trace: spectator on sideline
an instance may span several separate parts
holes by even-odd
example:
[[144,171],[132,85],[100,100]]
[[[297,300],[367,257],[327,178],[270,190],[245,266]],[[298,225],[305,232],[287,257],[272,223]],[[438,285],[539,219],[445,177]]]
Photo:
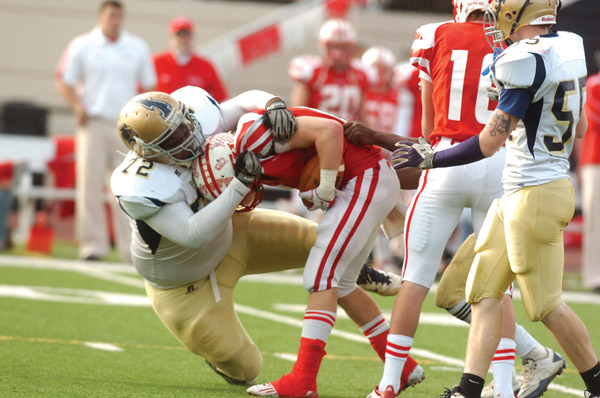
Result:
[[193,50],[194,40],[194,24],[188,17],[174,17],[169,24],[169,51],[153,55],[158,80],[156,90],[161,92],[170,93],[178,89],[189,85],[204,88],[216,101],[221,102],[228,98],[228,93],[216,69],[210,61],[197,55]]
[[[583,141],[580,157],[580,181],[582,193],[583,231],[582,260],[582,278],[585,286],[592,289],[596,293],[600,294],[600,237],[600,209],[598,205],[600,201],[600,72],[590,76],[587,80],[587,102],[585,108],[588,119],[588,129]],[[597,65],[600,69],[600,50],[596,50],[594,56]]]
[[[118,136],[114,133],[119,113],[123,105],[137,93],[140,86],[145,90],[151,90],[157,82],[149,48],[144,41],[123,29],[124,7],[120,1],[103,1],[99,9],[98,24],[93,30],[73,39],[64,51],[56,71],[56,82],[57,90],[71,106],[76,116],[76,231],[79,244],[79,257],[88,260],[98,260],[106,256],[110,251],[109,230],[105,208],[105,189],[108,175],[122,161],[122,156],[117,152],[122,146]],[[130,260],[129,248],[131,240],[131,230],[127,218],[114,201],[110,201],[117,249],[125,260]]]

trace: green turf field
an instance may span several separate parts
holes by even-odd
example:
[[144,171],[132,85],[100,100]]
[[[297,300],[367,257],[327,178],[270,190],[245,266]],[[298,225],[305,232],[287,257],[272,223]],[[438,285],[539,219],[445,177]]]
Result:
[[[142,281],[130,268],[104,263],[85,264],[71,261],[36,257],[0,256],[0,397],[246,397],[245,388],[228,385],[209,369],[202,359],[185,350],[160,322],[145,299]],[[278,274],[280,281],[265,277],[244,278],[237,286],[236,297],[240,318],[264,354],[264,365],[258,381],[269,382],[288,372],[293,364],[288,357],[296,354],[299,342],[300,328],[307,296],[300,283],[302,277],[297,273]],[[459,381],[468,329],[435,307],[432,294],[427,299],[412,354],[425,368],[426,380],[401,395],[408,397],[433,397]],[[383,366],[367,341],[340,309],[318,380],[320,398],[365,397],[379,380]],[[596,348],[600,347],[600,297],[582,294],[571,299],[580,302],[571,304],[587,325]],[[572,366],[568,366],[563,375],[557,378],[544,397],[582,396],[583,383]],[[544,344],[559,349],[542,324],[531,325],[526,319],[519,300],[515,300],[518,320]],[[390,313],[394,299],[375,296],[384,311]]]

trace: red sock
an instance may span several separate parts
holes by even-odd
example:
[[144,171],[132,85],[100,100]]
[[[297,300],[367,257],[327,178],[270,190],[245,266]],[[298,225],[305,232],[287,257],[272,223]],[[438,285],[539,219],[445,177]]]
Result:
[[297,359],[292,371],[278,380],[271,383],[280,396],[295,397],[293,396],[303,397],[309,391],[317,392],[317,375],[323,358],[325,354],[325,342],[318,339],[313,339],[301,338],[301,342]]
[[405,388],[409,377],[411,373],[418,364],[412,357],[408,356],[403,368],[401,376],[401,391]]
[[387,330],[380,334],[368,339],[373,348],[379,356],[381,360],[385,362],[385,356],[387,340],[387,337],[389,333],[389,330]]

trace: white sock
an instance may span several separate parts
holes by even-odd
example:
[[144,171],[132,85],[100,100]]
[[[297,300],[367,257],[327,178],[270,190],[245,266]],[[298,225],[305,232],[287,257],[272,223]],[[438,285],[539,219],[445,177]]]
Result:
[[359,328],[368,339],[372,338],[381,334],[388,330],[390,327],[389,323],[384,319],[383,315],[380,315],[375,318],[369,322]]
[[379,390],[382,391],[389,385],[391,385],[396,393],[399,392],[400,386],[400,380],[403,368],[406,361],[414,339],[411,337],[395,334],[389,334],[387,340],[384,371],[382,378],[379,384]]
[[492,371],[494,379],[494,397],[497,397],[497,394],[501,394],[501,398],[514,398],[514,393],[512,387],[512,376],[514,368],[515,354],[515,341],[507,338],[502,338],[494,355],[492,362]]
[[526,358],[528,354],[540,344],[521,326],[517,322],[515,332],[516,354],[521,358]]
[[307,310],[304,317],[301,336],[304,338],[313,339],[318,339],[324,341],[326,344],[336,319],[336,313],[334,312],[319,310]]
[[464,299],[451,308],[445,309],[451,314],[458,319],[463,321],[469,324],[471,323],[471,305],[467,303],[465,299]]

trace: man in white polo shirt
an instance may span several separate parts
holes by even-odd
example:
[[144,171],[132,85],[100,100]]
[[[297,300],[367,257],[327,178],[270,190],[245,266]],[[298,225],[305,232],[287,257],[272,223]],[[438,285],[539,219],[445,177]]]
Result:
[[[71,106],[77,117],[76,148],[76,225],[80,257],[89,260],[97,260],[107,255],[110,249],[109,232],[104,204],[105,190],[109,174],[124,158],[117,151],[122,145],[115,132],[119,111],[129,99],[139,93],[140,86],[145,91],[151,91],[156,84],[156,76],[149,48],[143,40],[122,29],[124,13],[123,5],[118,1],[103,1],[99,9],[98,24],[93,30],[72,40],[65,50],[58,65],[56,77],[57,90]],[[126,216],[116,206],[114,201],[109,201],[113,207],[112,213],[116,245],[125,260],[130,261],[129,247],[131,239],[131,231]]]

